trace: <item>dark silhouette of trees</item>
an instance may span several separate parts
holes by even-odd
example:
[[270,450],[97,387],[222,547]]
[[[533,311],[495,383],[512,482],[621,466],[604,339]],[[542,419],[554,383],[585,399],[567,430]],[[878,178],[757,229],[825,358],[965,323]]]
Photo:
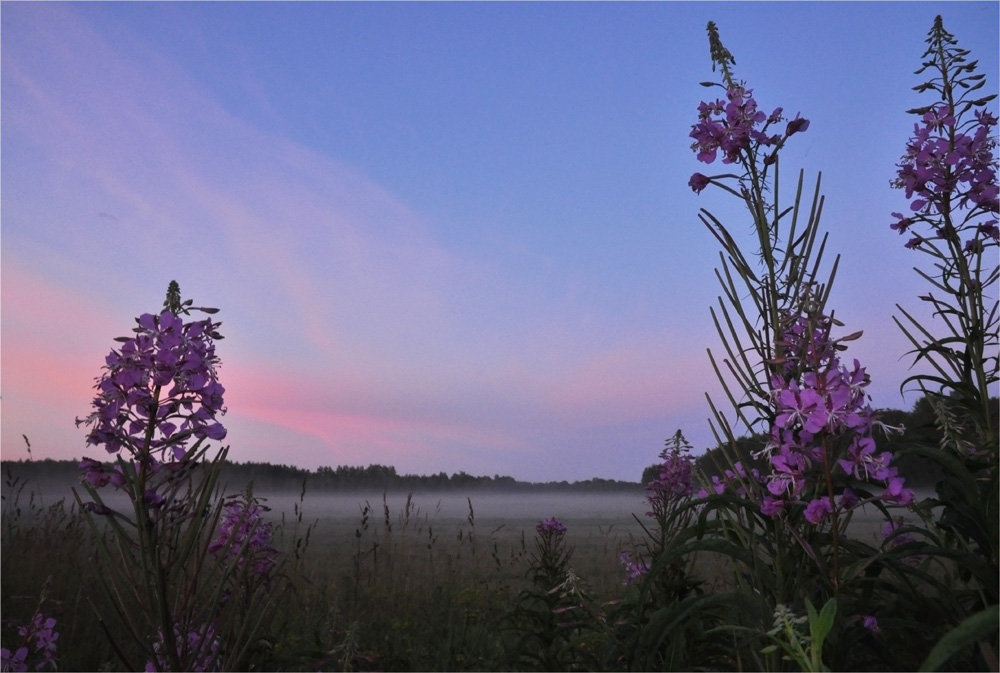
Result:
[[[449,476],[445,471],[427,475],[399,474],[395,467],[382,465],[321,467],[314,471],[294,466],[261,462],[228,462],[223,469],[220,482],[229,490],[238,490],[252,482],[257,492],[298,492],[306,484],[310,492],[345,491],[491,491],[603,492],[636,490],[658,476],[658,463],[644,468],[639,483],[598,478],[573,482],[521,482],[509,476],[473,476],[462,470]],[[911,487],[933,487],[940,477],[940,470],[936,462],[907,453],[907,446],[937,446],[941,438],[933,405],[927,397],[918,399],[910,411],[890,409],[880,411],[882,422],[889,426],[906,428],[902,435],[875,432],[878,448],[894,453],[894,463]],[[80,474],[77,460],[2,460],[4,491],[9,491],[13,479],[19,485],[25,482],[43,486],[45,490],[70,496],[69,488],[79,482]],[[759,435],[736,439],[735,448],[728,448],[729,459],[719,446],[711,449],[696,458],[696,467],[709,477],[721,474],[730,467],[730,459],[742,461],[745,467],[767,471],[767,462],[752,457],[766,445],[766,437]],[[949,411],[961,420],[962,408],[957,403],[949,406]],[[997,415],[998,399],[992,398],[992,410]]]

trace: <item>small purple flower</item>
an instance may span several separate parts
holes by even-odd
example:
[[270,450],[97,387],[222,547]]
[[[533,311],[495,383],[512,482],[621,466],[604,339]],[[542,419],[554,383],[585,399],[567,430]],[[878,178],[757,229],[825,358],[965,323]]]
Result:
[[626,586],[633,584],[645,575],[650,569],[649,563],[637,557],[628,552],[624,552],[620,555],[619,559],[625,569],[625,577],[623,583]]
[[842,510],[847,511],[853,509],[859,503],[859,499],[856,493],[852,489],[848,487],[843,492],[841,495],[839,505]]
[[[233,559],[240,557],[237,565],[242,568],[247,562],[255,574],[267,578],[277,562],[278,551],[272,544],[273,525],[262,518],[263,508],[252,499],[250,503],[234,502],[226,505],[225,514],[218,527],[216,536],[209,544],[208,551],[217,557]],[[239,556],[246,543],[247,547],[242,557]]]
[[91,513],[99,515],[113,515],[115,512],[105,505],[100,505],[94,502],[84,503],[84,510]]
[[[711,476],[714,494],[723,494],[727,489],[742,497],[747,494],[746,485],[748,481],[766,484],[768,478],[762,474],[755,468],[751,468],[748,472],[740,460],[733,464],[733,469],[725,469],[721,478],[717,475]],[[707,497],[708,493],[704,488],[698,491],[698,498]]]
[[915,498],[913,491],[904,487],[904,480],[900,477],[891,477],[888,481],[887,487],[882,497],[883,500],[897,504],[897,505],[906,506],[912,503]]
[[57,622],[54,618],[46,617],[37,611],[28,623],[17,627],[17,632],[21,639],[21,646],[12,652],[7,648],[0,649],[0,670],[7,671],[27,671],[29,657],[35,662],[35,670],[41,671],[46,668],[56,671],[57,665],[55,660],[59,635],[55,629]]
[[8,648],[0,648],[0,668],[4,671],[24,672],[28,670],[26,662],[29,651],[27,647],[20,647],[12,653]]
[[541,535],[546,536],[561,536],[565,533],[567,529],[558,518],[552,517],[541,521],[536,526],[536,532]]
[[110,475],[105,472],[103,464],[90,458],[84,457],[79,464],[79,468],[83,473],[82,479],[89,483],[96,488],[101,488],[106,485],[111,481]]
[[799,132],[803,132],[808,129],[810,124],[809,120],[796,116],[796,118],[788,122],[786,129],[786,137],[789,137],[794,134]]
[[688,184],[695,193],[700,193],[711,183],[711,179],[697,171],[691,177]]
[[898,212],[891,213],[893,217],[897,218],[897,222],[891,224],[890,227],[893,230],[898,231],[899,234],[903,234],[916,221],[912,218],[909,218]]
[[805,518],[811,523],[817,525],[823,522],[833,511],[833,505],[828,497],[825,496],[820,498],[812,500],[807,506],[805,510]]
[[880,633],[880,628],[876,617],[871,615],[866,615],[862,617],[862,622],[864,627],[873,633]]
[[143,501],[151,508],[157,508],[162,507],[165,503],[165,497],[153,489],[149,489],[144,492]]
[[784,511],[785,502],[784,500],[775,498],[769,495],[765,495],[761,504],[761,511],[763,515],[773,517],[778,515]]

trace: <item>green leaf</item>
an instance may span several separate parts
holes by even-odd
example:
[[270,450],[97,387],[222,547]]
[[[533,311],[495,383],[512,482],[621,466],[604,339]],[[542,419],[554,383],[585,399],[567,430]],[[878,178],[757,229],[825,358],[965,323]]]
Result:
[[813,619],[815,614],[810,602],[808,606],[812,614],[811,615],[810,625],[812,638],[817,647],[821,648],[823,642],[832,629],[837,609],[836,599],[830,598],[821,610],[817,619]]
[[976,642],[998,631],[998,623],[1000,623],[1000,605],[993,605],[965,619],[956,627],[943,636],[934,647],[919,670],[924,671],[939,671],[945,663],[956,654]]

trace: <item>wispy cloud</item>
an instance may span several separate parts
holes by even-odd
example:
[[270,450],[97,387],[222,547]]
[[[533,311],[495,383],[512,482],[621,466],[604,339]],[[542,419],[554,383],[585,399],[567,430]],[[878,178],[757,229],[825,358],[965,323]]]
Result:
[[[570,281],[533,259],[506,266],[516,252],[461,254],[436,240],[428,221],[354,168],[235,118],[173,65],[125,40],[128,50],[106,42],[68,9],[59,7],[33,15],[34,55],[11,48],[4,50],[5,221],[4,226],[4,447],[21,433],[28,403],[43,409],[30,423],[84,411],[104,353],[72,347],[81,332],[106,343],[132,325],[122,317],[157,309],[167,280],[178,279],[186,296],[220,307],[227,339],[220,346],[237,458],[321,464],[383,462],[411,469],[517,472],[510,456],[538,455],[525,463],[540,471],[548,450],[605,428],[645,422],[691,407],[691,393],[673,382],[694,376],[690,345],[678,340],[667,349],[656,332],[636,334],[589,309]],[[588,450],[590,464],[573,466],[579,477],[618,473],[621,458],[600,455],[599,440]],[[62,267],[52,282],[49,269],[12,268],[9,259],[22,255]],[[83,433],[52,452],[57,456],[80,455]],[[551,478],[567,466],[551,465]]]

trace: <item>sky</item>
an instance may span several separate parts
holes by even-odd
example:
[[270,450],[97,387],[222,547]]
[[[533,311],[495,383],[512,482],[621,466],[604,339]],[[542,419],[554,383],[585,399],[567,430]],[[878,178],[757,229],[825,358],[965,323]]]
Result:
[[5,459],[26,459],[25,434],[36,458],[104,457],[73,420],[87,414],[105,356],[141,313],[159,311],[170,279],[197,305],[217,306],[230,459],[302,466],[392,464],[400,473],[502,475],[533,481],[609,478],[635,481],[679,428],[698,451],[713,445],[706,394],[723,401],[705,349],[722,350],[708,310],[717,298],[718,245],[697,218],[705,207],[752,243],[744,212],[719,189],[694,195],[686,183],[694,171],[710,172],[689,149],[697,104],[713,93],[698,84],[713,78],[704,26],[712,19],[761,107],[809,118],[810,129],[790,141],[781,161],[787,194],[800,168],[810,185],[821,170],[830,251],[843,255],[830,305],[847,332],[865,331],[846,353],[868,368],[873,406],[909,409],[917,397],[899,391],[910,370],[907,343],[892,320],[897,302],[917,314],[924,285],[912,268],[929,264],[889,227],[891,212],[906,209],[904,194],[888,186],[915,121],[905,110],[930,102],[911,91],[935,14],[978,62],[992,92],[998,84],[998,2],[787,3],[1,3],[0,14],[0,452]]

